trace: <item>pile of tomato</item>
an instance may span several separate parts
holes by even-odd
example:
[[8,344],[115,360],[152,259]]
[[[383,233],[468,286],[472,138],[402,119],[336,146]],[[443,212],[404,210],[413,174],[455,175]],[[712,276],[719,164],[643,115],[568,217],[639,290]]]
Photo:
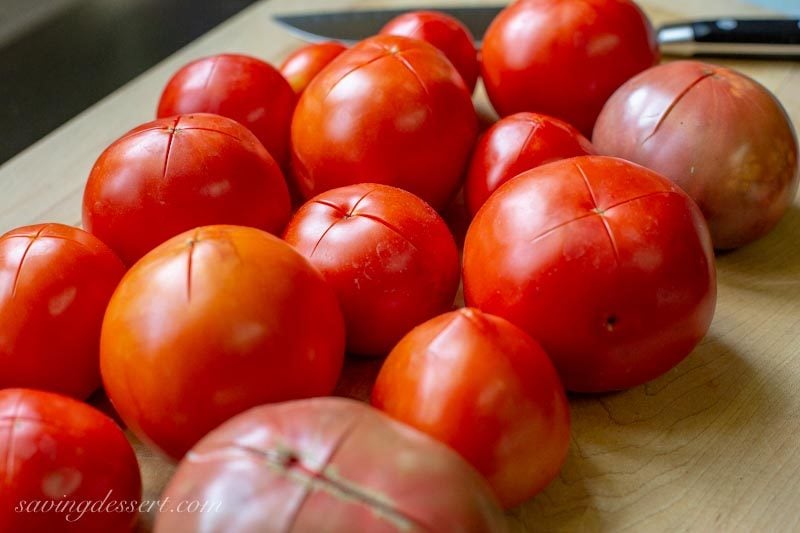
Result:
[[[82,229],[54,223],[16,228],[0,238],[0,474],[3,479],[0,531],[125,531],[134,526],[141,494],[141,480],[134,452],[115,422],[84,402],[101,384],[122,421],[141,441],[180,463],[164,494],[156,531],[503,531],[503,511],[532,498],[557,476],[568,451],[570,421],[566,391],[600,393],[631,388],[661,375],[687,356],[708,331],[716,304],[715,250],[739,247],[768,233],[792,201],[798,184],[797,141],[791,123],[775,97],[756,82],[730,69],[692,61],[657,64],[660,58],[650,22],[631,0],[518,0],[490,25],[479,56],[469,32],[457,21],[439,13],[415,12],[399,16],[378,35],[348,48],[338,43],[309,44],[293,53],[279,70],[255,57],[223,53],[182,67],[165,86],[154,120],[127,132],[100,154],[85,185]],[[340,378],[346,356],[385,358],[367,404],[330,396]],[[479,75],[501,120],[487,125],[478,119],[472,97]],[[108,495],[117,508],[93,507],[72,522],[63,507],[104,501]],[[217,501],[215,512],[175,512],[180,501]],[[453,306],[462,281],[465,307]]]

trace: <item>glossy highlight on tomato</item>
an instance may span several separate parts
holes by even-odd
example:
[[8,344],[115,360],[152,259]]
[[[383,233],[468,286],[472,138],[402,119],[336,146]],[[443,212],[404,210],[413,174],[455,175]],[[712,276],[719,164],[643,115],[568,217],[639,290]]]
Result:
[[624,160],[599,156],[584,156],[558,161],[525,172],[497,190],[478,213],[468,231],[464,249],[464,293],[467,304],[510,320],[539,341],[552,359],[567,389],[580,392],[599,392],[623,389],[639,385],[664,373],[686,357],[708,331],[716,303],[716,277],[713,251],[707,227],[698,206],[677,186],[659,174]]
[[[339,398],[316,398],[254,408],[224,423],[201,440],[182,461],[162,497],[167,503],[156,518],[155,532],[194,531],[224,531],[228,533],[264,532],[426,532],[505,533],[505,518],[484,480],[456,453],[422,433],[397,422],[360,402]],[[175,513],[178,502],[187,500],[219,503],[217,512]]]
[[278,165],[251,132],[233,120],[213,114],[192,114],[161,119],[141,125],[117,140],[102,153],[92,169],[84,192],[83,205],[83,226],[107,244],[129,265],[168,238],[195,227],[208,224],[236,224],[255,227],[279,234],[290,217],[290,201],[286,183]]
[[314,79],[301,96],[292,123],[292,169],[300,190],[306,199],[333,188],[364,182],[392,185],[414,193],[437,209],[444,208],[457,191],[477,134],[477,120],[470,94],[457,71],[438,49],[423,41],[392,35],[380,35],[362,41],[336,58]]
[[474,91],[480,70],[477,51],[474,44],[474,38],[468,29],[458,20],[442,12],[430,11],[412,11],[395,17],[381,29],[380,34],[397,35],[423,40],[431,44],[443,52],[460,74],[470,92]]
[[279,70],[295,92],[301,94],[315,76],[336,57],[347,49],[343,44],[333,41],[318,43],[313,43],[299,48],[286,57]]
[[177,460],[206,433],[235,414],[264,403],[331,394],[341,371],[344,352],[344,325],[336,295],[319,274],[298,252],[278,238],[255,228],[232,226],[208,226],[185,232],[157,247],[128,271],[110,301],[103,323],[101,341],[101,372],[106,391],[123,420],[141,438]]
[[0,473],[3,482],[0,492],[0,531],[35,533],[79,532],[84,533],[128,532],[134,530],[141,494],[141,481],[136,455],[121,429],[107,416],[86,404],[58,394],[29,389],[5,388],[0,391]]
[[289,130],[296,100],[295,94],[288,82],[272,65],[253,57],[239,54],[220,54],[194,61],[181,68],[169,81],[162,92],[157,111],[157,118],[164,118],[176,115],[199,113],[213,113],[235,120],[251,131],[284,169],[288,163]]
[[616,89],[632,76],[658,63],[659,55],[655,34],[647,17],[632,0],[518,0],[502,11],[489,26],[482,44],[482,76],[490,101],[501,116],[523,111],[539,112],[554,116],[576,126],[586,137],[591,135],[593,125],[604,103]]
[[0,370],[0,388],[24,387],[53,391],[83,400],[100,386],[99,359],[100,328],[107,304],[126,268],[111,249],[91,234],[77,228],[55,223],[19,227],[0,237]]
[[535,340],[508,321],[471,308],[463,308],[436,317],[417,327],[402,339],[388,356],[379,374],[372,392],[372,404],[394,418],[433,436],[457,451],[485,476],[504,507],[510,508],[533,497],[557,476],[565,459],[569,443],[569,406],[557,373],[547,355]]
[[583,155],[589,155],[597,153],[591,143],[574,127],[558,119],[543,114],[522,112],[510,115],[493,124],[480,138],[473,153],[464,189],[465,199],[468,210],[473,217],[489,196],[501,185],[520,173],[530,169],[556,160]]
[[409,192],[390,186],[375,184],[360,184],[331,190],[319,195],[301,207],[287,227],[283,238],[295,247],[318,269],[329,284],[336,290],[346,320],[348,351],[363,355],[385,355],[403,335],[422,322],[452,307],[459,282],[459,263],[458,250],[446,224],[433,208]]

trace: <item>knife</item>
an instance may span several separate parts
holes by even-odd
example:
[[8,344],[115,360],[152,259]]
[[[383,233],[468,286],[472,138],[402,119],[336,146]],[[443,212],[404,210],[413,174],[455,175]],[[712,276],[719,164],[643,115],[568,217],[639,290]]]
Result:
[[[720,56],[800,59],[800,18],[757,19],[721,18],[712,20],[691,21],[667,24],[657,29],[657,37],[662,54],[684,56]],[[383,26],[399,14],[424,8],[416,7],[412,9],[377,10],[275,15],[274,20],[302,39],[311,42],[335,40],[350,44],[378,33]],[[492,20],[506,6],[486,6],[482,7],[441,7],[434,10],[448,14],[464,23],[479,43]]]

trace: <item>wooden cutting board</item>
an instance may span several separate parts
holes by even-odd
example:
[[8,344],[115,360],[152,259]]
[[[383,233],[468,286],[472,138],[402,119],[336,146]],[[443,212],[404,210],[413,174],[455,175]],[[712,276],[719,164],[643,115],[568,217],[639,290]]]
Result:
[[[572,397],[573,426],[570,453],[560,476],[539,496],[507,514],[511,531],[691,530],[695,531],[800,530],[800,251],[800,204],[797,200],[778,227],[760,242],[718,257],[719,297],[716,315],[708,336],[682,364],[657,380],[620,394]],[[152,119],[161,88],[175,70],[194,58],[221,52],[240,52],[254,55],[276,64],[300,43],[269,20],[272,13],[379,7],[492,4],[497,2],[430,0],[369,1],[341,0],[275,0],[257,3],[118,90],[0,168],[0,231],[45,220],[79,224],[82,190],[93,161],[108,144],[133,126]],[[800,124],[800,62],[719,61],[759,80],[778,96],[796,124]],[[764,15],[762,10],[734,0],[644,0],[640,2],[656,24],[671,20],[727,15]],[[173,468],[133,439],[143,471],[145,499],[157,499]],[[377,363],[351,360],[338,392],[366,399]],[[141,516],[140,530],[151,531],[153,515]],[[476,96],[483,109],[490,110],[482,90]]]

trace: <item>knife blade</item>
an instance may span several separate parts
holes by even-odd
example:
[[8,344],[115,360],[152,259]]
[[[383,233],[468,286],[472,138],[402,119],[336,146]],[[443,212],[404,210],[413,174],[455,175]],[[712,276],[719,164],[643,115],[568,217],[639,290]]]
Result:
[[[681,22],[664,25],[657,30],[657,38],[663,54],[682,56],[722,56],[790,59],[800,59],[800,19],[794,18],[759,19],[727,18]],[[358,11],[273,15],[274,20],[299,38],[311,42],[335,40],[350,44],[376,34],[393,18],[403,13],[421,8]],[[480,7],[442,7],[429,9],[445,13],[461,21],[471,32],[479,45],[492,20],[506,6],[484,6]]]
[[481,40],[490,23],[505,6],[487,6],[483,7],[440,7],[428,9],[419,8],[411,9],[389,9],[379,10],[273,15],[274,20],[302,39],[311,42],[317,42],[331,39],[350,44],[376,34],[391,20],[399,15],[410,11],[419,10],[437,11],[452,16],[463,23],[477,40]]

